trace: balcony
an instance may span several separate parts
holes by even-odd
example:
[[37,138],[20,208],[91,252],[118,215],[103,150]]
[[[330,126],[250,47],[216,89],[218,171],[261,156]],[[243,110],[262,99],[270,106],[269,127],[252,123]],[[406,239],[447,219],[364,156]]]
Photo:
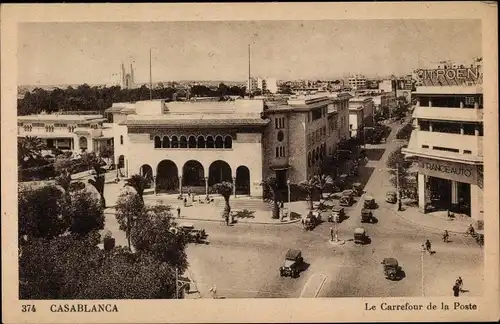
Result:
[[82,128],[75,128],[74,133],[78,135],[88,135],[92,137],[93,138],[97,137],[101,137],[103,133],[102,130],[102,129]]
[[460,121],[463,122],[483,122],[483,109],[465,108],[458,108],[436,107],[426,107],[416,105],[413,114],[413,118],[436,120]]

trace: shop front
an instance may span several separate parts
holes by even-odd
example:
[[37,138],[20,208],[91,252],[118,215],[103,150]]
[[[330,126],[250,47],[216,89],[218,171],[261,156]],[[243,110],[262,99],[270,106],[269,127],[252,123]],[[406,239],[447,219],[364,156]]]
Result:
[[424,212],[442,210],[448,210],[470,216],[475,219],[482,219],[483,201],[482,182],[478,170],[478,166],[469,164],[426,158],[418,158],[418,179],[419,201],[419,208]]

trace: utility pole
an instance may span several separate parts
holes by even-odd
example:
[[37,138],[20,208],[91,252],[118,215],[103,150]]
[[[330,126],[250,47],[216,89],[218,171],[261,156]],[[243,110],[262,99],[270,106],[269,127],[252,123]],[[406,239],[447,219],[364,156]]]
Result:
[[152,59],[151,48],[149,51],[149,71],[150,95],[150,101],[152,101]]
[[176,266],[175,271],[175,276],[176,292],[175,299],[179,299],[179,286],[178,273],[178,269]]
[[248,44],[248,89],[249,97],[250,99],[251,91],[251,59],[250,44]]
[[421,258],[421,292],[422,296],[425,296],[424,287],[424,257],[425,251],[422,245]]

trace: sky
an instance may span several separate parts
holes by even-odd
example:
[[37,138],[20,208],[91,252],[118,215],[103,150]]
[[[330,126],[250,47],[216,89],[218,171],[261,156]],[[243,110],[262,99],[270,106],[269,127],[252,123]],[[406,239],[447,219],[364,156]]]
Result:
[[135,81],[139,83],[149,82],[149,48],[152,52],[152,82],[175,80],[210,80],[245,81],[248,77],[248,44],[251,44],[251,76],[273,77],[286,80],[301,79],[330,79],[356,73],[362,73],[369,77],[411,73],[415,69],[435,66],[440,60],[450,60],[460,63],[469,63],[475,57],[481,56],[481,20],[430,20],[333,20],[311,21],[166,22],[94,23],[19,23],[18,46],[18,85],[98,84],[118,84],[120,76],[120,65],[123,61],[128,71],[130,63],[134,63]]

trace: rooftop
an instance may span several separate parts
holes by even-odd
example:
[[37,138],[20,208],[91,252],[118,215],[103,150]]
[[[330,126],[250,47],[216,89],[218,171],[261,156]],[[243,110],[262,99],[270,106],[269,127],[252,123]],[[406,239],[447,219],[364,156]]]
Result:
[[420,86],[415,89],[417,90],[412,93],[416,94],[458,94],[456,95],[463,94],[482,94],[483,92],[482,85],[476,85],[472,86]]
[[65,122],[74,121],[87,122],[94,121],[96,122],[105,120],[102,115],[71,115],[49,114],[40,114],[38,115],[33,115],[19,116],[17,117],[19,121],[46,121]]

